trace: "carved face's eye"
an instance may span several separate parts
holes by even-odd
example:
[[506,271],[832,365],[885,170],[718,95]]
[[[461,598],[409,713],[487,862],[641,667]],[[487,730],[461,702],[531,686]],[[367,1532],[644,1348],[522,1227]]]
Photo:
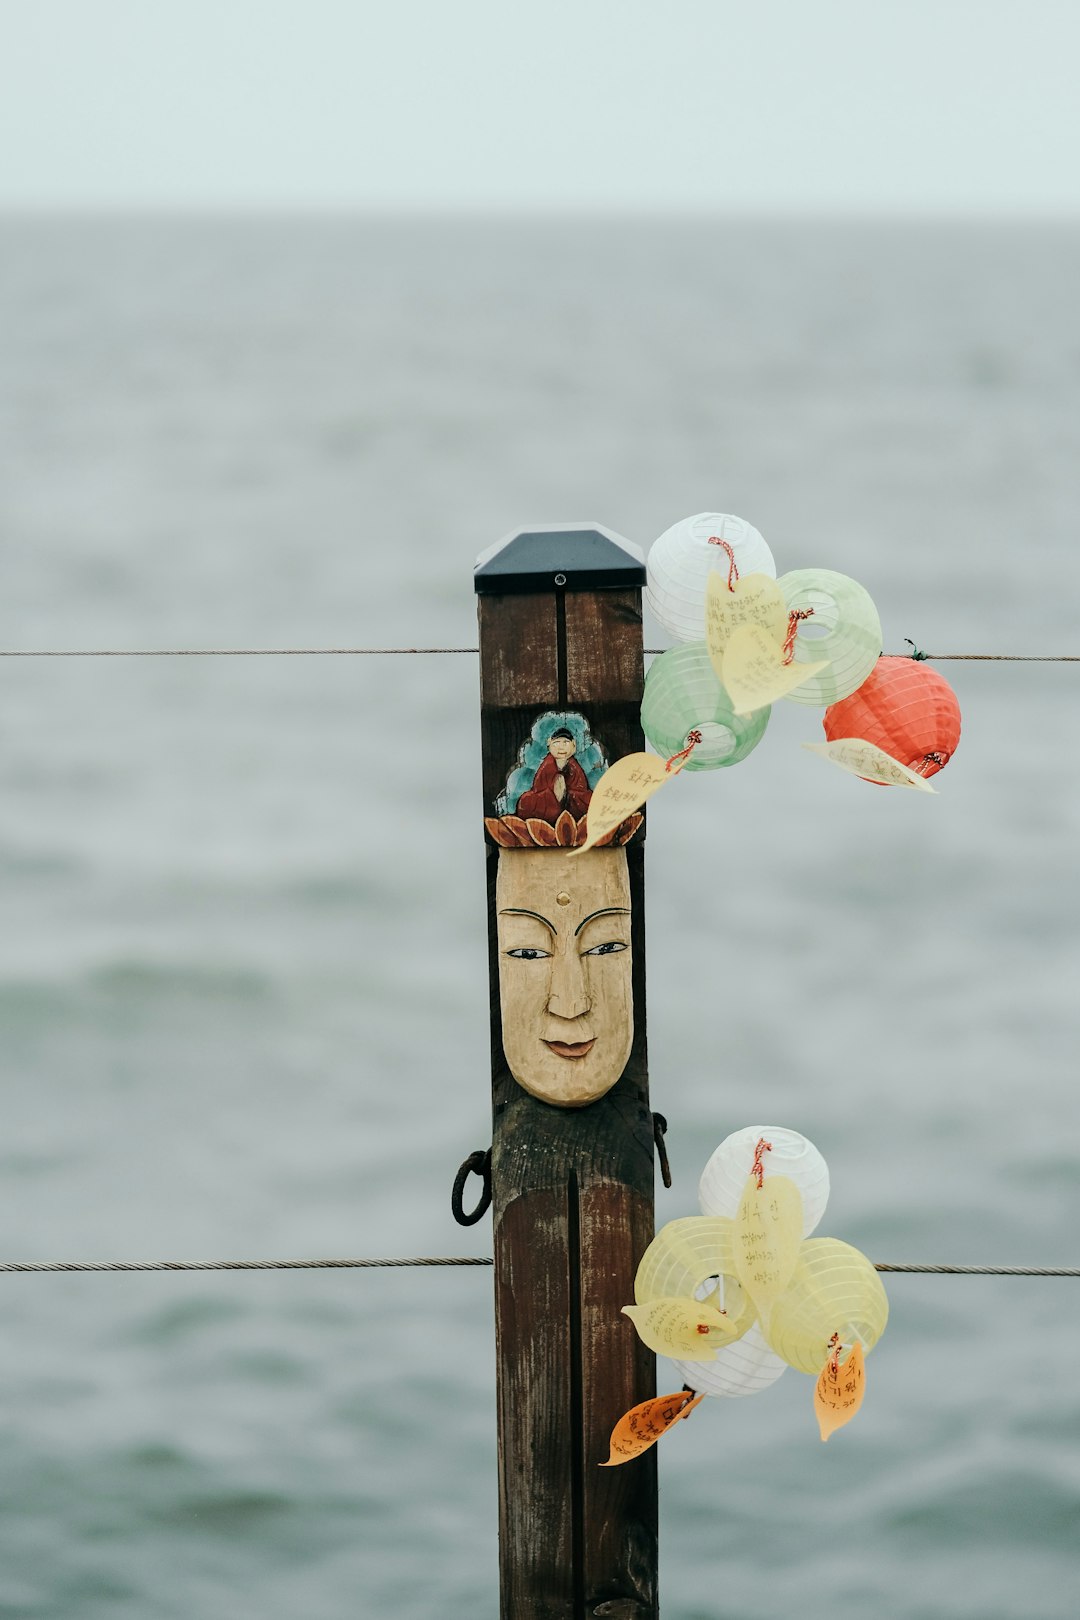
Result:
[[541,949],[531,948],[517,948],[508,950],[505,954],[512,958],[529,961],[547,958],[552,954]]
[[597,945],[582,953],[587,956],[600,956],[613,954],[628,949],[626,943],[612,940]]

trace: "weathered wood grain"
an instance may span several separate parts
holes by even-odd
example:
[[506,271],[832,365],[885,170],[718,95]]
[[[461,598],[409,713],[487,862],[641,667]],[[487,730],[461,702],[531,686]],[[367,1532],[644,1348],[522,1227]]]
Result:
[[567,593],[564,600],[567,667],[567,699],[572,706],[598,703],[624,706],[636,722],[639,713],[644,679],[641,591],[617,590],[606,592]]
[[[644,850],[635,842],[627,850],[632,900],[634,1043],[622,1077],[608,1094],[582,1109],[556,1108],[524,1092],[507,1070],[502,1045],[495,910],[496,848],[488,848],[488,906],[492,1012],[493,1140],[492,1161],[499,1444],[501,1614],[504,1620],[582,1620],[594,1614],[655,1620],[657,1511],[655,1452],[615,1470],[604,1468],[611,1428],[624,1411],[655,1393],[653,1362],[619,1308],[632,1300],[636,1266],[653,1233],[653,1135],[648,1093],[645,1020]],[[640,590],[572,591],[480,598],[480,627],[484,806],[477,818],[477,837],[537,716],[552,707],[580,709],[612,759],[643,747],[639,718],[643,673]]]

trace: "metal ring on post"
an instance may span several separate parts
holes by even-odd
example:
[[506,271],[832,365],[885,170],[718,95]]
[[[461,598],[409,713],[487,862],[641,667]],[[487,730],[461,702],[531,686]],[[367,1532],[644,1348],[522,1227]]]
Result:
[[[487,1211],[492,1202],[491,1173],[491,1150],[476,1150],[466,1159],[457,1172],[453,1186],[451,1198],[452,1212],[457,1223],[463,1226],[470,1226],[477,1223]],[[482,1179],[482,1187],[479,1202],[473,1211],[466,1213],[462,1203],[465,1184],[470,1174],[475,1174]]]

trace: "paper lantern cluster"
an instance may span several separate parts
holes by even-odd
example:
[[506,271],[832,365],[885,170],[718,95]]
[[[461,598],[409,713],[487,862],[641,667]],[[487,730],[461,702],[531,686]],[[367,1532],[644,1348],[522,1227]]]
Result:
[[824,567],[795,570],[777,578],[774,557],[758,529],[732,514],[703,513],[678,522],[659,537],[648,554],[646,602],[661,625],[683,643],[657,656],[646,675],[641,712],[642,730],[655,753],[633,753],[616,760],[595,785],[582,837],[575,837],[576,854],[608,840],[650,797],[679,773],[725,768],[747,759],[763,738],[775,700],[822,708],[826,741],[802,745],[866,781],[935,793],[927,780],[946,765],[960,740],[960,710],[949,684],[918,655],[910,659],[882,655],[879,612],[862,584]]
[[823,1441],[857,1413],[865,1390],[864,1359],[880,1339],[888,1317],[888,1302],[880,1277],[867,1257],[839,1239],[811,1237],[825,1212],[830,1174],[818,1149],[796,1130],[754,1125],[725,1138],[707,1163],[700,1182],[701,1216],[681,1218],[664,1226],[644,1253],[635,1278],[635,1305],[623,1307],[645,1345],[672,1360],[685,1385],[681,1395],[660,1397],[627,1414],[613,1432],[611,1464],[631,1459],[706,1396],[734,1398],[756,1394],[773,1384],[789,1366],[815,1378],[814,1404]]
[[658,656],[647,674],[641,724],[649,743],[668,760],[684,753],[687,771],[730,766],[746,758],[764,735],[773,701],[823,707],[826,743],[806,745],[866,780],[929,790],[925,781],[949,760],[960,736],[959,706],[945,680],[921,661],[882,656],[879,612],[864,587],[846,575],[824,568],[802,568],[777,577],[773,555],[758,529],[733,514],[703,513],[679,521],[661,535],[648,553],[646,601],[656,620],[683,645]]

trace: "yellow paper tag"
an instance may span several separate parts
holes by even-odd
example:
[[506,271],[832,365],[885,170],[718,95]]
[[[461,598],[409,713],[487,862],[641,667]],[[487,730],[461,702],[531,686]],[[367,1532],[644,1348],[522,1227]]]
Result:
[[796,1265],[803,1234],[803,1204],[799,1189],[789,1177],[767,1174],[760,1189],[753,1175],[747,1183],[736,1218],[735,1251],[738,1278],[766,1320],[771,1304],[788,1285]]
[[856,1342],[845,1361],[836,1363],[830,1358],[819,1376],[815,1391],[814,1404],[822,1441],[826,1441],[835,1430],[842,1427],[853,1418],[861,1406],[865,1390],[864,1356],[861,1344]]
[[700,1395],[693,1395],[684,1390],[674,1394],[655,1397],[631,1409],[619,1420],[611,1434],[609,1459],[599,1466],[616,1466],[633,1459],[648,1449],[676,1422],[688,1416],[704,1397]]
[[740,578],[729,591],[724,570],[715,570],[708,575],[706,590],[706,642],[711,661],[718,677],[723,679],[723,655],[732,634],[739,627],[751,625],[759,627],[782,648],[787,628],[787,610],[781,590],[775,580],[761,573],[753,573]]
[[739,1336],[736,1325],[714,1306],[688,1298],[660,1297],[643,1304],[623,1307],[623,1311],[633,1322],[639,1336],[650,1350],[673,1359],[687,1361],[711,1361],[717,1348]]
[[581,846],[569,853],[579,855],[591,848],[602,836],[616,828],[651,796],[680,772],[686,760],[676,758],[670,765],[659,756],[642,752],[625,756],[616,761],[602,776],[594,789],[587,811],[587,838]]
[[872,743],[860,738],[844,738],[825,743],[803,743],[804,748],[829,760],[847,771],[874,782],[910,788],[932,794],[937,791],[921,776],[896,760]]
[[788,694],[827,666],[830,661],[783,663],[783,631],[777,639],[759,625],[742,625],[732,631],[723,655],[720,677],[731,699],[736,714],[745,714],[768,705]]

